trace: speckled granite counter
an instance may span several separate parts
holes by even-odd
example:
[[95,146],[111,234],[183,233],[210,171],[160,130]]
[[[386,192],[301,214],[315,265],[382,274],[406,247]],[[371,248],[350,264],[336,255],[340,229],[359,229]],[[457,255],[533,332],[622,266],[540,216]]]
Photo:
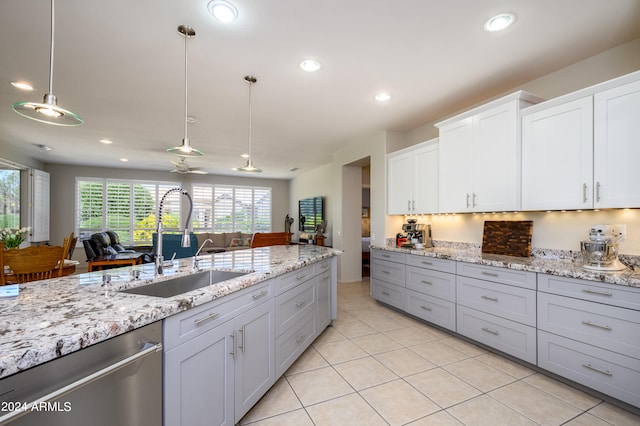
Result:
[[637,266],[633,269],[629,268],[620,272],[606,272],[590,271],[583,268],[581,259],[570,252],[562,252],[551,250],[534,250],[534,256],[528,258],[497,255],[481,253],[481,248],[476,245],[464,243],[445,245],[418,250],[384,246],[372,245],[370,248],[404,253],[485,265],[554,275],[565,277],[575,278],[640,288],[640,270]]
[[[154,277],[154,265],[150,264],[75,275],[20,285],[20,296],[0,299],[0,379],[7,376],[175,314],[332,256],[339,255],[341,251],[318,246],[290,245],[229,252],[201,257],[200,269],[206,270],[211,269],[250,272],[246,275],[166,299],[118,292],[124,289],[170,279],[192,273],[191,258],[176,260],[173,268],[166,268],[163,276]],[[141,271],[139,280],[132,280],[132,269]],[[103,284],[103,277],[107,273],[111,278],[110,284]]]

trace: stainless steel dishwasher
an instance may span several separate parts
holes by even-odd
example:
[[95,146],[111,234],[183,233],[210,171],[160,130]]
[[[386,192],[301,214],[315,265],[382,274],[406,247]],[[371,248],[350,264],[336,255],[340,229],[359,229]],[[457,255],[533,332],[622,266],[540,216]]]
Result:
[[157,426],[162,424],[162,321],[151,324],[0,380],[0,424],[64,426],[106,425]]

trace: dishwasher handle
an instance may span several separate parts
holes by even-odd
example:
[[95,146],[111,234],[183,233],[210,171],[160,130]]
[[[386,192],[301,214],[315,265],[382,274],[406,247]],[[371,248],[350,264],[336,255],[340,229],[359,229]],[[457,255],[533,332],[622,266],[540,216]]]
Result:
[[35,400],[22,405],[20,410],[10,412],[0,417],[0,426],[5,424],[10,421],[29,413],[34,405],[56,399],[85,386],[110,374],[133,363],[157,352],[161,352],[163,347],[161,343],[148,342],[144,344],[142,350],[122,360],[108,366],[76,381],[54,391]]

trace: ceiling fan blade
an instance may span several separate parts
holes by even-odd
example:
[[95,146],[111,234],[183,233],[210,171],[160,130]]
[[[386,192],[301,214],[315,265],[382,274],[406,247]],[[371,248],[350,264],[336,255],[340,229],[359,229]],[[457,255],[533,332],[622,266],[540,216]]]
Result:
[[208,172],[201,170],[195,169],[191,169],[189,172],[193,174],[199,174],[203,175],[208,174]]

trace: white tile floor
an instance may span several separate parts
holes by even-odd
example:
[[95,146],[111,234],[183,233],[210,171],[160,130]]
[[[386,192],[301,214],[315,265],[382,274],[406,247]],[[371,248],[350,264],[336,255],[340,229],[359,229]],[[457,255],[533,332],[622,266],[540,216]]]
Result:
[[497,355],[378,304],[369,295],[369,282],[367,278],[362,283],[338,284],[338,317],[249,413],[242,419],[241,424],[254,426],[273,425],[415,425],[571,425],[640,425],[640,417]]

